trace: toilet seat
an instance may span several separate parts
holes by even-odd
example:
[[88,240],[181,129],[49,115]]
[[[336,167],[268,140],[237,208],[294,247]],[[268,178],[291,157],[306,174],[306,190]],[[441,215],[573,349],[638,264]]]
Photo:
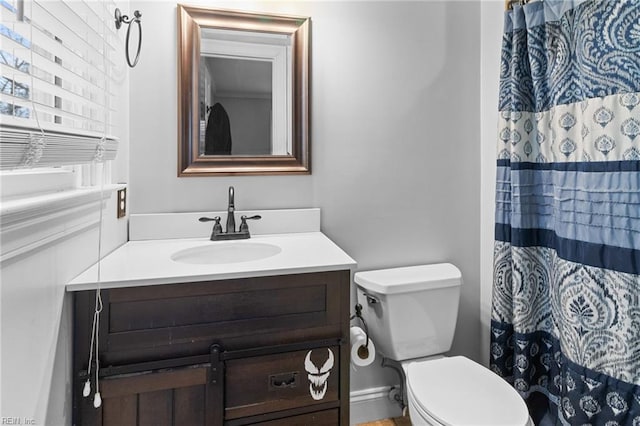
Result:
[[[465,357],[458,356],[410,363],[407,367],[407,386],[410,405],[418,412],[410,414],[444,426],[525,426],[529,424],[529,414],[524,401],[508,383],[489,370]],[[414,419],[414,424],[421,424],[418,419]]]

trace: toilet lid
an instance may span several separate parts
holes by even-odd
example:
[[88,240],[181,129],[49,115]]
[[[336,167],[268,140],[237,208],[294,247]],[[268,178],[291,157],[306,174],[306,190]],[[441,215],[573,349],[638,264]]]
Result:
[[408,390],[414,404],[442,424],[449,425],[523,426],[528,424],[529,414],[524,401],[508,383],[488,369],[464,357],[459,356],[412,363],[408,366],[407,375]]

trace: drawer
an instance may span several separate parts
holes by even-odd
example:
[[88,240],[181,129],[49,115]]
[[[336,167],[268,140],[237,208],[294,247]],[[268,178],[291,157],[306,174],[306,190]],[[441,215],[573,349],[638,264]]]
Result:
[[334,402],[338,405],[340,376],[340,351],[338,346],[331,346],[285,353],[230,360],[226,362],[225,389],[225,420],[290,409]]
[[[207,354],[212,343],[218,343],[228,350],[234,350],[337,337],[342,337],[342,321],[348,317],[349,270],[326,272],[164,285],[103,290],[104,307],[100,324],[100,358],[104,365],[119,365],[188,356]],[[95,293],[90,291],[75,293],[76,353],[80,359],[88,358]]]
[[331,410],[327,410],[301,415],[263,422],[256,423],[252,423],[251,426],[298,426],[302,425],[307,426],[334,426],[339,424],[339,409],[333,409]]

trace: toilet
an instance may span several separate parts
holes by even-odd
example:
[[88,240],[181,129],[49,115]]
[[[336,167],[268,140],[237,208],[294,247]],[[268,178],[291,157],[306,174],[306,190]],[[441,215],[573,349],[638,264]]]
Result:
[[362,316],[366,322],[369,334],[380,354],[384,357],[400,363],[406,379],[405,385],[410,417],[413,425],[464,426],[533,426],[525,402],[508,383],[486,368],[465,357],[460,356],[446,357],[442,355],[450,349],[455,329],[462,279],[460,270],[450,263],[435,264],[357,272],[354,277],[357,287],[357,299],[362,308]]

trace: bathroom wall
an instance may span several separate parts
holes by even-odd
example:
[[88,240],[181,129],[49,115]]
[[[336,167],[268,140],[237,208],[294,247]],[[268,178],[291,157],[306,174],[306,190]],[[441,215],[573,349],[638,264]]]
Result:
[[[480,1],[368,2],[218,2],[190,1],[215,7],[312,16],[311,118],[312,174],[308,176],[177,178],[176,113],[176,4],[168,1],[141,1],[132,5],[144,13],[145,44],[140,63],[131,73],[131,158],[130,203],[132,213],[220,210],[226,208],[227,186],[235,185],[237,209],[316,207],[322,208],[322,230],[357,261],[359,270],[449,261],[461,268],[464,280],[458,324],[452,352],[481,360],[480,291],[480,163],[481,136],[480,113]],[[365,389],[399,381],[394,373],[375,366],[352,372],[352,390]]]
[[[63,425],[71,423],[71,363],[72,359],[71,298],[65,291],[65,284],[98,260],[98,229],[96,224],[79,232],[73,232],[51,244],[47,244],[35,250],[2,262],[0,277],[1,284],[0,293],[1,312],[0,323],[1,352],[0,356],[1,390],[0,418],[21,418],[23,423],[31,419],[38,425]],[[103,253],[107,253],[125,242],[127,237],[126,219],[117,220],[115,193],[105,205],[103,232],[104,236]],[[95,209],[86,214],[84,220],[99,222],[99,210],[97,205]]]

